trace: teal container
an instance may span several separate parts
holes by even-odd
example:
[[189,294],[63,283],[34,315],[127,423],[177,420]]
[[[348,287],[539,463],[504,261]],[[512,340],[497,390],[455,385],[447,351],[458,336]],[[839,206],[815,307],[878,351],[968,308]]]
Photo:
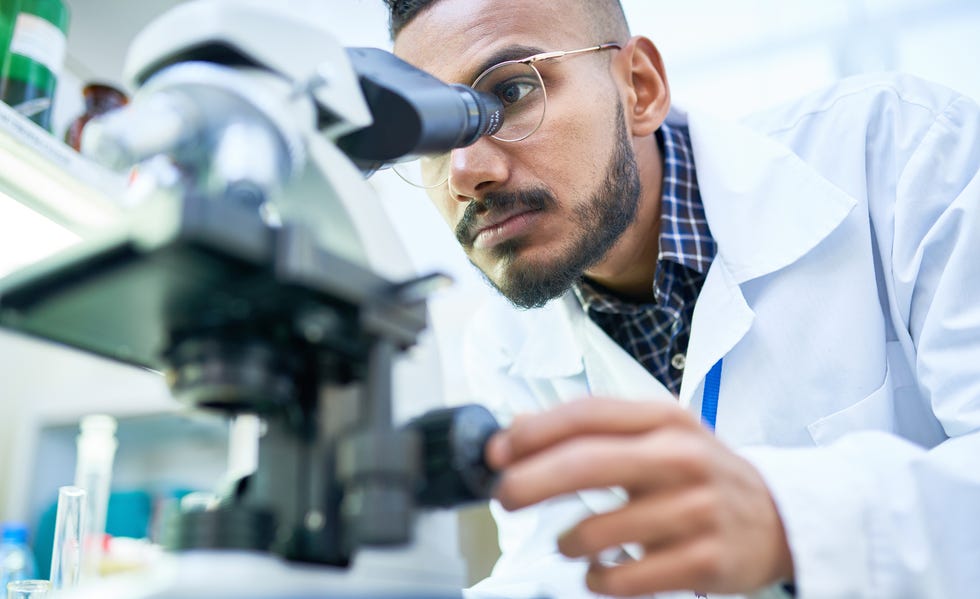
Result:
[[0,76],[0,99],[21,111],[39,125],[50,131],[55,88],[64,62],[69,20],[69,11],[63,0],[0,0],[0,12],[5,22],[9,20],[6,49]]

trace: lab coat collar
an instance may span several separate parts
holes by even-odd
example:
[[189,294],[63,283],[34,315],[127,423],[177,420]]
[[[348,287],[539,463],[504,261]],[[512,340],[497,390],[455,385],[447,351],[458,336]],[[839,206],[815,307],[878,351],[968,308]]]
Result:
[[717,259],[722,260],[736,283],[741,283],[776,271],[794,262],[811,250],[840,224],[857,203],[855,199],[822,176],[788,148],[746,126],[722,120],[707,114],[693,113],[691,119],[680,109],[672,109],[667,120],[669,124],[686,124],[689,128],[700,192],[710,230],[718,246]]

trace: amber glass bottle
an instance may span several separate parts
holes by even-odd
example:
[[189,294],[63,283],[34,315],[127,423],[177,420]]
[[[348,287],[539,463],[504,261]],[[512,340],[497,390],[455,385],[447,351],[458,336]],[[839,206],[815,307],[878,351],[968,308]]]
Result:
[[66,131],[65,142],[79,152],[80,150],[82,132],[87,123],[93,118],[127,104],[128,99],[125,93],[110,85],[98,83],[92,83],[85,86],[82,92],[85,104],[85,112],[73,121]]

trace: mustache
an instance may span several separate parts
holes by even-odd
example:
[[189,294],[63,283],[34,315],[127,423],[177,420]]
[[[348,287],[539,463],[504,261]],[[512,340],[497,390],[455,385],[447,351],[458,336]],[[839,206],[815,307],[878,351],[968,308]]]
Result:
[[517,209],[542,210],[557,206],[557,201],[551,192],[541,187],[513,192],[492,192],[479,199],[472,199],[465,209],[463,215],[455,228],[455,235],[460,244],[469,248],[473,243],[478,231],[477,218],[487,213],[502,212]]

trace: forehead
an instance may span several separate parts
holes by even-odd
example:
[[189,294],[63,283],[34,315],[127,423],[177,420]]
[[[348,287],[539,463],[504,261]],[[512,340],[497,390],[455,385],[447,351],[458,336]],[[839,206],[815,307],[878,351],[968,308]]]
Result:
[[537,52],[573,49],[606,41],[591,39],[584,8],[580,0],[531,1],[527,0],[437,0],[402,30],[395,41],[395,53],[408,62],[431,73],[444,81],[469,83],[486,68],[501,60],[521,58]]

